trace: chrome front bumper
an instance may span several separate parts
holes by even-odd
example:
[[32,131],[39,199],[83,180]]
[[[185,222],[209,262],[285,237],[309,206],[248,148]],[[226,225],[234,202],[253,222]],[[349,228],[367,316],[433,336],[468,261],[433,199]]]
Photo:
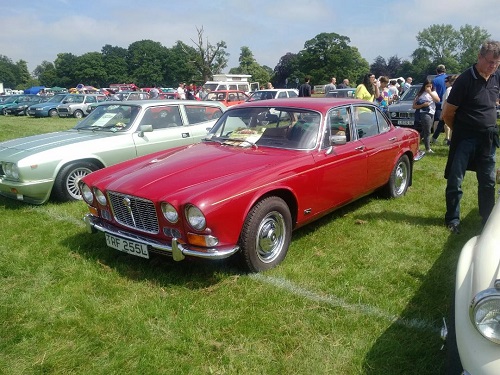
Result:
[[235,246],[223,248],[207,248],[193,247],[186,244],[180,243],[178,239],[174,238],[172,240],[171,245],[161,241],[140,235],[126,231],[101,220],[101,219],[90,214],[86,214],[83,219],[89,233],[95,233],[98,231],[132,241],[138,242],[148,246],[148,248],[154,250],[161,254],[169,253],[175,261],[179,261],[184,260],[185,256],[189,256],[214,260],[227,258],[239,251],[239,246]]

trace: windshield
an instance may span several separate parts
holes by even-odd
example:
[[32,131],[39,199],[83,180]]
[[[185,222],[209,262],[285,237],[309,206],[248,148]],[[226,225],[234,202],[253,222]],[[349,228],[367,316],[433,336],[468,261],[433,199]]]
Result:
[[139,106],[116,104],[110,104],[108,105],[99,105],[82,121],[76,125],[74,129],[79,130],[104,131],[109,132],[126,131],[131,127],[140,110]]
[[253,92],[249,99],[246,101],[253,101],[269,99],[274,99],[276,94],[276,92],[272,91],[257,91]]
[[207,140],[220,142],[225,145],[241,147],[254,147],[263,146],[288,149],[313,149],[319,140],[321,118],[320,114],[316,112],[294,108],[263,107],[253,108],[239,108],[225,112],[209,133]]
[[51,102],[51,103],[55,102],[57,103],[62,102],[62,100],[68,95],[64,94],[58,94],[53,96],[46,102]]
[[67,96],[64,101],[66,103],[83,103],[84,101],[85,96],[83,95],[79,95],[71,94]]
[[404,93],[400,100],[401,101],[413,101],[413,100],[420,89],[421,87],[421,85],[413,85],[406,91]]
[[19,98],[21,96],[11,96],[7,98],[4,102],[5,103],[12,103],[16,102]]

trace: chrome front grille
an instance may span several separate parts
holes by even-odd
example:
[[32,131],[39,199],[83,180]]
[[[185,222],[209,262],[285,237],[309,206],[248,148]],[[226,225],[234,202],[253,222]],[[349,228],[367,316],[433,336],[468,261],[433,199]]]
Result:
[[155,208],[153,202],[149,200],[115,192],[108,192],[108,195],[115,220],[122,225],[147,233],[155,234],[159,233],[159,226]]

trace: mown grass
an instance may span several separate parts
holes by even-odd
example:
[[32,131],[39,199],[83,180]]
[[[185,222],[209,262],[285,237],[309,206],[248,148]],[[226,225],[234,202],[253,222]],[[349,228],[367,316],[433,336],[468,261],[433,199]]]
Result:
[[[2,235],[0,243],[0,373],[7,374],[388,374],[439,374],[444,372],[445,352],[440,350],[439,328],[448,311],[454,287],[455,268],[460,249],[467,240],[481,230],[476,204],[476,182],[473,174],[467,175],[464,188],[462,234],[450,236],[443,225],[445,181],[443,175],[447,147],[438,146],[434,155],[427,156],[415,165],[414,184],[403,199],[385,200],[373,195],[362,199],[294,233],[287,259],[278,267],[262,274],[244,274],[234,260],[215,262],[189,260],[179,263],[157,256],[144,260],[107,248],[103,236],[86,234],[81,218],[87,210],[82,202],[33,206],[0,197],[0,219]],[[1,140],[71,127],[77,120],[16,118],[0,116]]]

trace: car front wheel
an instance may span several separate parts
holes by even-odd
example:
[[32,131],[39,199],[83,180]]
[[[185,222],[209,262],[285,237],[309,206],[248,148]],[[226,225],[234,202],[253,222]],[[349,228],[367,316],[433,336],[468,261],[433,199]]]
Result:
[[84,161],[71,163],[63,167],[59,172],[55,180],[53,190],[53,194],[56,199],[60,201],[66,201],[81,200],[82,198],[78,186],[79,180],[94,171],[98,170],[100,168],[93,163]]
[[247,267],[251,272],[257,272],[266,270],[274,267],[280,263],[285,257],[291,240],[292,224],[290,211],[286,203],[280,197],[268,197],[257,203],[251,210],[246,218],[240,238],[240,244],[244,260]]
[[51,117],[57,117],[58,115],[57,109],[51,109],[50,111],[49,109],[48,116]]
[[405,195],[410,183],[410,163],[407,155],[404,155],[399,158],[391,173],[389,181],[385,188],[385,192],[387,196],[393,198],[397,198]]
[[82,111],[80,110],[76,110],[73,115],[74,117],[80,119],[84,117],[82,116],[84,116]]

